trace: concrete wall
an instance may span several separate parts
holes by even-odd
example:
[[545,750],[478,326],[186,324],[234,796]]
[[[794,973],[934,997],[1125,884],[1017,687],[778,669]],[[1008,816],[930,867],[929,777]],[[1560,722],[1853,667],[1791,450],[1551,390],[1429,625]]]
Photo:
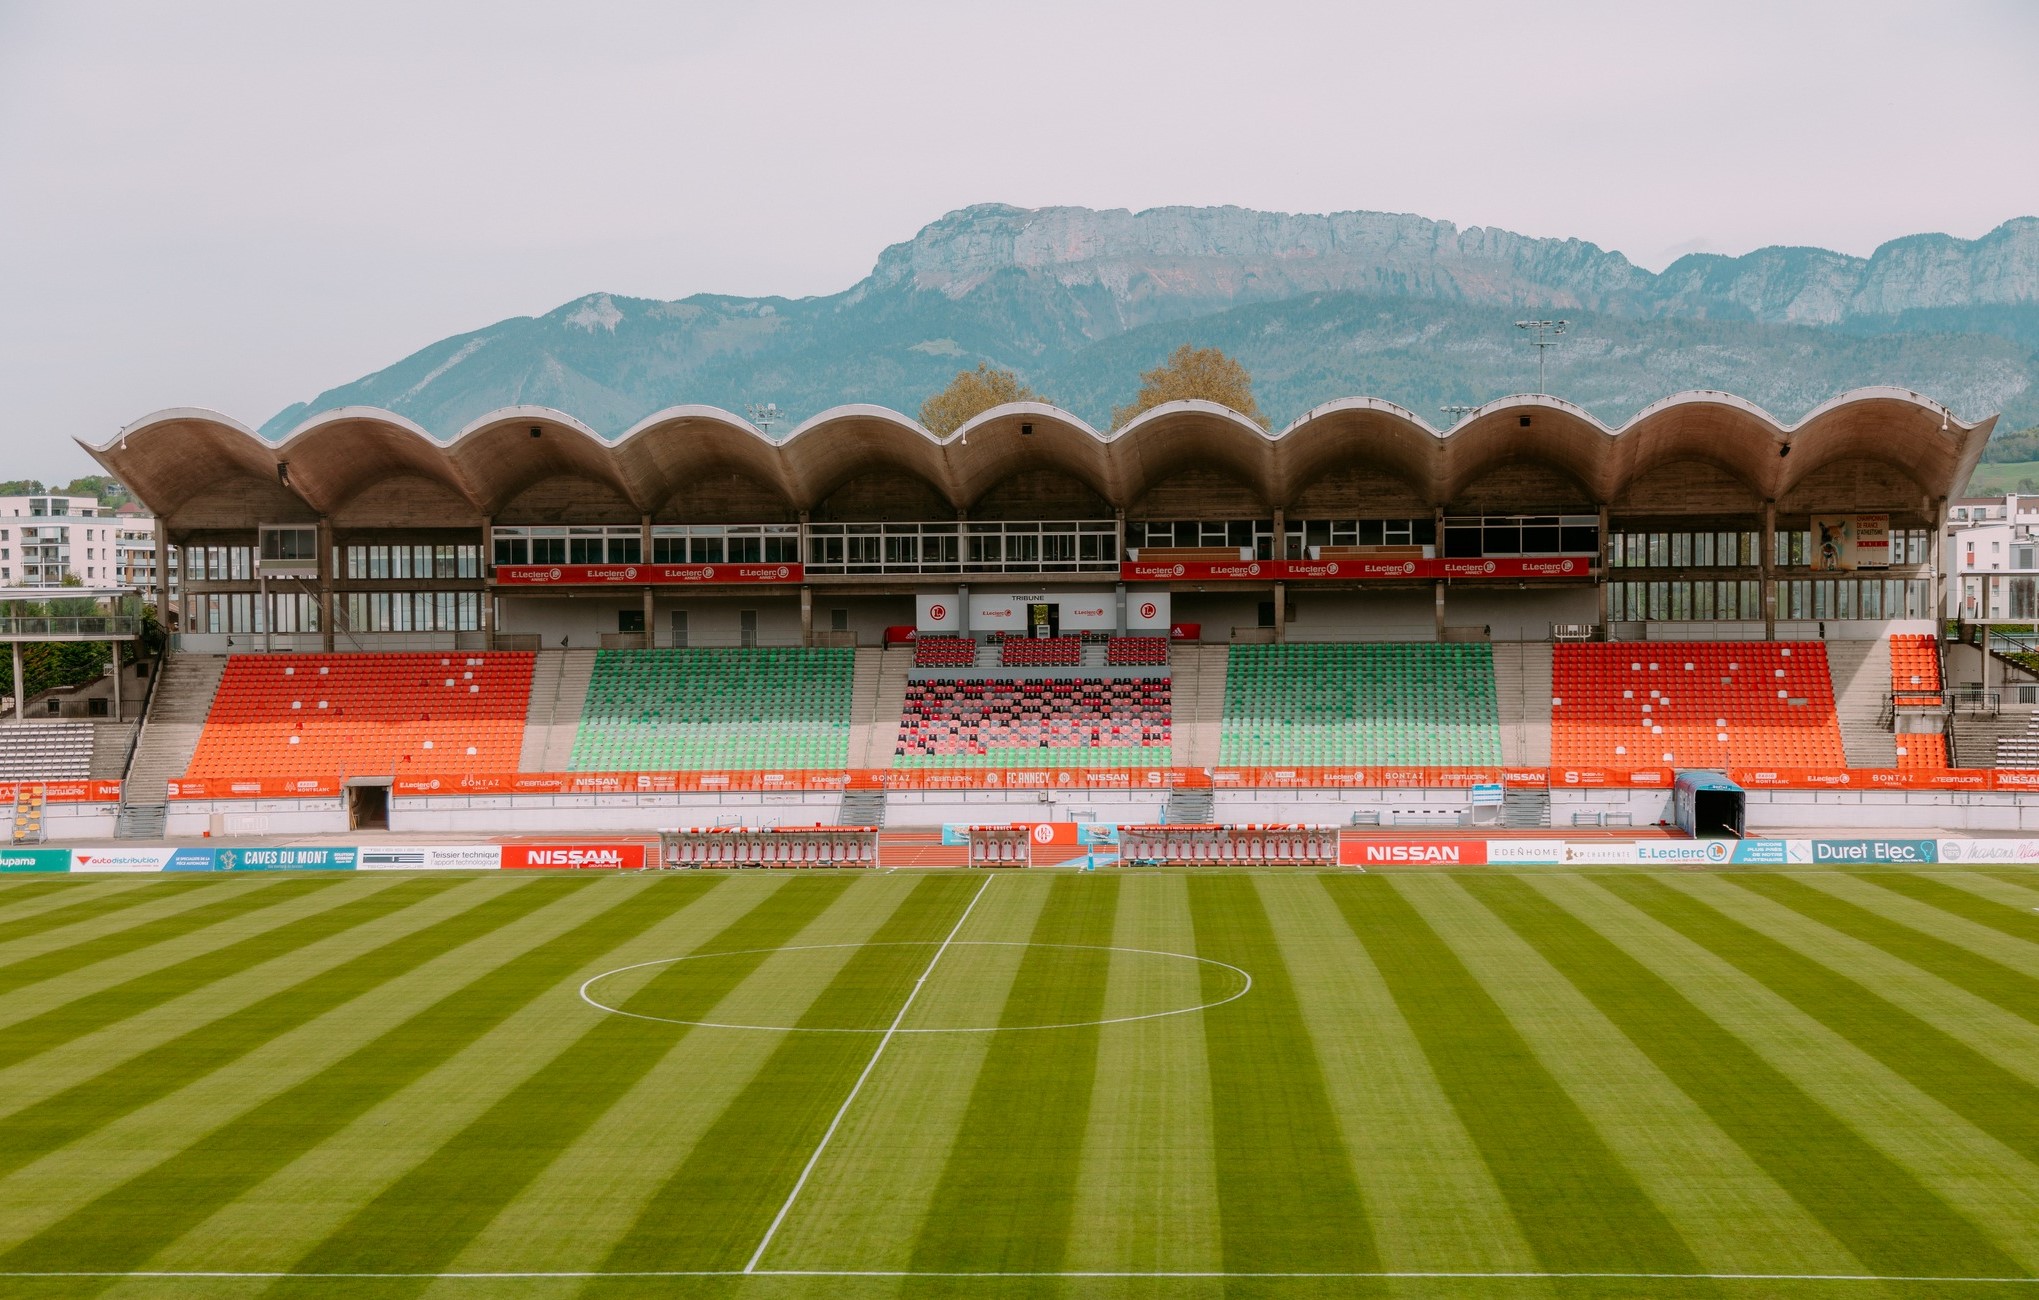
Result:
[[[169,838],[200,836],[214,831],[214,814],[226,819],[218,832],[227,835],[254,835],[345,832],[351,828],[345,799],[247,800],[176,800],[168,805],[164,834]],[[113,824],[110,815],[104,831],[82,831],[78,834],[112,834]]]

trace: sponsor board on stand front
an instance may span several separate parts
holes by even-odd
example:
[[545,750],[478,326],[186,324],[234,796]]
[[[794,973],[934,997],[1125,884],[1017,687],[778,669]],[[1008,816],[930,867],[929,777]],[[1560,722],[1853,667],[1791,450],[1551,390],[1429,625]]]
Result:
[[171,861],[177,850],[170,847],[116,847],[79,847],[71,850],[70,871],[82,873],[151,873],[169,870]]
[[1938,840],[1938,861],[1942,863],[1979,865],[2006,863],[2039,863],[2039,839],[2018,838],[1966,839],[1943,839]]
[[1935,863],[1939,860],[1939,842],[1935,839],[1815,839],[1810,841],[1811,862],[1859,865]]
[[500,866],[505,869],[640,869],[646,864],[646,845],[640,842],[575,842],[571,843],[523,843],[502,845]]
[[804,580],[804,565],[797,563],[753,563],[598,565],[542,565],[496,566],[495,575],[498,585],[533,586],[582,585],[677,585],[798,583]]
[[1352,866],[1430,865],[1434,866],[1479,865],[1488,862],[1488,842],[1479,839],[1423,840],[1405,840],[1346,835],[1341,837],[1339,848],[1340,865]]
[[432,845],[428,846],[362,846],[356,866],[361,870],[496,870],[502,867],[502,847],[498,845]]
[[355,847],[319,846],[253,846],[249,847],[224,847],[214,850],[217,870],[233,871],[280,870],[355,870],[359,851]]
[[1132,582],[1161,581],[1219,582],[1370,582],[1436,580],[1579,580],[1592,577],[1592,556],[1533,558],[1441,558],[1341,556],[1337,558],[1277,560],[1266,559],[1216,560],[1128,559],[1121,562],[1121,580]]
[[0,848],[0,872],[15,873],[68,872],[71,864],[71,850],[64,848],[10,847]]

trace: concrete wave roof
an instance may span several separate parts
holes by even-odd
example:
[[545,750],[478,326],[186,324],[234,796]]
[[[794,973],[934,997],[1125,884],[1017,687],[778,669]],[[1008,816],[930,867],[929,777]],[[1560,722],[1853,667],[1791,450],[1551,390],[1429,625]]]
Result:
[[535,482],[562,475],[604,483],[644,513],[654,513],[682,486],[707,474],[739,474],[774,489],[795,509],[811,509],[843,484],[866,473],[902,473],[920,479],[962,511],[1011,475],[1039,469],[1067,473],[1119,508],[1131,507],[1151,486],[1187,469],[1213,469],[1244,482],[1277,508],[1335,469],[1362,468],[1401,479],[1437,506],[1500,465],[1539,462],[1571,475],[1602,503],[1652,468],[1678,460],[1710,463],[1772,501],[1820,467],[1851,458],[1889,464],[1916,483],[1925,498],[1956,495],[1979,458],[1997,417],[1970,423],[1916,392],[1879,386],[1847,392],[1788,425],[1747,400],[1719,391],[1685,391],[1650,405],[1617,429],[1558,397],[1516,394],[1481,406],[1446,430],[1395,404],[1366,396],[1329,401],[1274,432],[1210,401],[1177,401],[1153,409],[1114,431],[1100,431],[1068,411],[1040,402],[1011,403],[987,411],[945,439],[884,406],[847,405],[820,412],[777,440],[732,412],[709,406],[677,406],[654,413],[611,441],[565,412],[517,405],[488,413],[443,442],[399,414],[355,406],[320,413],[274,443],[219,412],[190,408],[159,410],[86,450],[155,514],[166,518],[224,480],[243,475],[274,483],[287,463],[288,489],[316,513],[329,513],[379,482],[411,474],[438,482],[490,517]]

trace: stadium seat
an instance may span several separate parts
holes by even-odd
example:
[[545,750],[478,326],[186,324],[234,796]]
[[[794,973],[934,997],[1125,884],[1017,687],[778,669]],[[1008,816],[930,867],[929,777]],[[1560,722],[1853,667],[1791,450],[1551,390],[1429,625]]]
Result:
[[713,770],[837,770],[848,766],[854,650],[844,647],[790,648],[609,650],[599,651],[568,766],[576,771]]
[[418,653],[237,655],[229,657],[186,775],[201,778],[363,775],[517,771],[528,707],[534,655],[508,652],[424,652]]
[[1171,686],[1168,678],[1027,678],[992,680],[932,680],[909,682],[894,761],[895,767],[1122,766],[1167,766],[1171,755]]
[[1729,765],[1835,769],[1846,765],[1824,644],[1815,642],[1617,642],[1613,643],[1560,643],[1553,649],[1552,762],[1560,766],[1720,768]]
[[1501,762],[1501,742],[1491,646],[1484,644],[1303,644],[1233,646],[1228,657],[1220,747],[1221,763],[1255,766],[1494,766]]
[[916,638],[914,646],[914,666],[918,668],[933,667],[951,667],[966,668],[975,665],[978,649],[976,640],[966,637],[937,636]]

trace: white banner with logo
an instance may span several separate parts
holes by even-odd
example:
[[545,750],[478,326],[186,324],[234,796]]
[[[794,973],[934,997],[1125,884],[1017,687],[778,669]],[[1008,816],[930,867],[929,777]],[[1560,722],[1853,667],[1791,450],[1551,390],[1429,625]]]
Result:
[[1172,623],[1169,591],[1139,591],[1129,590],[1126,595],[1126,617],[1128,630],[1166,635]]
[[916,630],[921,633],[956,634],[964,630],[957,592],[942,592],[933,594],[919,594],[916,598]]
[[970,630],[990,632],[1023,632],[1029,628],[1029,606],[1037,604],[1057,606],[1056,624],[1062,632],[1115,629],[1117,620],[1115,593],[1070,593],[1064,592],[1015,595],[971,595],[969,603]]
[[356,865],[360,870],[497,870],[501,868],[501,847],[497,845],[449,845],[407,846],[360,847]]
[[168,847],[122,847],[79,847],[72,850],[71,871],[79,872],[138,873],[166,871],[176,849]]

